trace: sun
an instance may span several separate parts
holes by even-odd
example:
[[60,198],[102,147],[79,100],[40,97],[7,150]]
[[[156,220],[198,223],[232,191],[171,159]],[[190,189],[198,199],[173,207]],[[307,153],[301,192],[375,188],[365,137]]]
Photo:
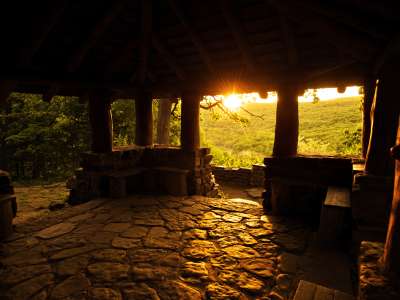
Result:
[[232,94],[223,98],[223,105],[232,111],[236,111],[240,108],[242,104],[242,100],[240,98],[237,94]]

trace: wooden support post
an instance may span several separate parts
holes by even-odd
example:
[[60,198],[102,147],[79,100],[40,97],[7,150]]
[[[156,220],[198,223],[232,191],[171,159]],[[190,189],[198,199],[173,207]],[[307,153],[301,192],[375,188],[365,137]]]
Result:
[[371,109],[375,94],[376,90],[376,78],[372,77],[366,77],[364,83],[364,92],[363,109],[362,120],[363,118],[362,141],[362,157],[366,159],[371,130]]
[[181,148],[185,150],[195,150],[199,148],[200,144],[199,113],[201,97],[200,93],[194,92],[185,92],[182,96],[181,126]]
[[391,153],[393,157],[396,161],[395,174],[394,189],[392,205],[387,234],[384,252],[382,259],[385,269],[389,271],[394,271],[400,274],[400,118],[397,133],[397,141],[395,146],[391,149]]
[[371,133],[366,160],[365,171],[370,174],[380,176],[392,176],[394,168],[394,164],[393,160],[390,156],[389,149],[395,143],[397,127],[397,121],[400,110],[400,106],[398,103],[398,84],[397,71],[400,66],[400,59],[398,63],[392,62],[386,65],[379,77],[376,94],[371,109]]
[[152,102],[152,97],[151,93],[142,89],[137,93],[135,101],[136,123],[136,128],[135,141],[136,145],[141,146],[151,146],[153,143],[153,125]]
[[90,94],[89,101],[89,115],[92,133],[92,152],[99,153],[107,153],[112,152],[113,131],[111,109],[111,105],[110,96],[108,93],[100,92],[95,92]]
[[297,154],[298,134],[299,125],[298,110],[298,90],[296,85],[287,84],[287,85],[280,87],[278,91],[278,98],[276,116],[275,137],[273,151],[273,156],[278,157],[285,157],[294,156]]

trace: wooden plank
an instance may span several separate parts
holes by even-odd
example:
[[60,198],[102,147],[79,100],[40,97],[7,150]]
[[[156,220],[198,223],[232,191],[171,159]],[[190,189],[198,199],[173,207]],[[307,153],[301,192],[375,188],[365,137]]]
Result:
[[337,207],[350,208],[351,206],[350,195],[350,191],[348,188],[329,186],[324,204],[326,206],[333,206]]
[[67,0],[62,0],[60,1],[52,1],[50,11],[46,16],[38,15],[36,22],[38,24],[31,34],[31,39],[27,46],[22,48],[18,55],[17,62],[17,67],[22,67],[30,65],[31,61],[34,56],[39,50],[54,26],[56,25],[59,19],[63,13],[67,5]]
[[196,48],[200,56],[210,72],[214,72],[214,68],[209,55],[203,43],[198,35],[194,30],[192,25],[190,23],[182,10],[178,4],[176,0],[169,0],[169,3],[172,9],[184,28],[187,32],[189,36]]
[[160,40],[154,33],[152,36],[152,43],[154,47],[159,53],[164,60],[166,61],[170,68],[174,71],[178,78],[182,80],[186,77],[184,72],[180,67],[173,56],[167,49]]
[[245,40],[245,35],[243,31],[239,21],[237,19],[233,14],[231,10],[231,3],[226,0],[220,0],[220,4],[223,14],[224,18],[231,30],[232,34],[239,49],[242,55],[243,60],[249,71],[255,71],[255,65],[253,60],[251,54],[250,48],[246,39]]
[[316,292],[316,285],[312,283],[307,281],[301,280],[299,284],[294,297],[293,300],[313,300]]
[[112,22],[118,15],[124,6],[125,3],[124,0],[118,0],[113,2],[112,6],[108,9],[106,14],[99,20],[83,43],[77,48],[77,50],[71,58],[67,66],[67,71],[72,73],[78,69],[85,57],[88,52],[95,44]]
[[[140,83],[143,83],[145,80],[147,72],[150,48],[152,40],[151,38],[152,30],[152,0],[141,0],[141,32],[140,55],[140,59],[138,73],[138,78]],[[130,82],[134,80],[136,76],[134,74],[134,77],[130,79]]]

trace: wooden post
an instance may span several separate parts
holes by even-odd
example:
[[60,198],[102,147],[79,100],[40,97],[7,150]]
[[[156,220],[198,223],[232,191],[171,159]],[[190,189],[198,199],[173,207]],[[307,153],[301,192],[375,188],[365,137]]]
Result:
[[397,138],[396,145],[391,149],[391,153],[393,157],[396,161],[395,172],[394,191],[393,196],[392,207],[389,222],[384,252],[382,259],[385,269],[389,271],[394,271],[400,274],[400,117],[399,122],[397,133]]
[[136,145],[143,146],[151,146],[153,143],[153,125],[152,102],[152,97],[151,93],[142,89],[142,90],[138,91],[135,101],[136,123],[136,128],[135,141]]
[[110,95],[104,92],[94,92],[89,97],[89,115],[92,133],[92,152],[99,153],[107,153],[112,152],[113,131],[111,110],[111,106]]
[[362,141],[362,157],[366,159],[371,130],[371,109],[375,94],[376,90],[376,78],[374,77],[366,76],[364,83],[364,92],[363,109],[362,120],[363,118]]
[[398,101],[398,84],[396,64],[388,64],[379,77],[376,94],[371,109],[371,135],[368,148],[366,160],[365,171],[370,174],[381,176],[392,176],[394,168],[394,163],[389,151],[390,147],[395,143],[397,127],[397,122],[399,114],[400,108]]
[[280,87],[278,91],[278,98],[276,116],[275,137],[273,151],[273,156],[278,157],[283,157],[294,156],[297,154],[298,134],[299,125],[298,110],[298,91],[297,86],[288,84],[288,85]]
[[198,149],[200,145],[199,114],[201,95],[196,92],[185,92],[182,96],[181,126],[181,148],[185,150],[194,150]]

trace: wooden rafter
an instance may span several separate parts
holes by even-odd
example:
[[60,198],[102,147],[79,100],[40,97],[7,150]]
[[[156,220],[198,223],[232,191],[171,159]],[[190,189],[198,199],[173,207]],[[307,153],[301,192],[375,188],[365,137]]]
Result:
[[387,45],[385,48],[377,58],[373,67],[373,74],[377,75],[384,64],[388,59],[394,55],[399,55],[400,51],[400,33],[398,33]]
[[293,33],[288,23],[288,21],[286,17],[282,11],[280,9],[279,14],[280,25],[282,33],[282,34],[287,51],[287,56],[288,62],[290,67],[293,68],[298,64],[298,53],[295,45]]
[[51,6],[49,14],[45,16],[40,15],[37,21],[38,25],[33,31],[31,35],[31,39],[26,46],[22,48],[18,55],[17,62],[17,67],[24,67],[30,65],[32,60],[34,56],[39,50],[54,26],[56,25],[60,17],[63,13],[66,7],[67,1],[63,0],[61,1],[52,1],[52,6]]
[[210,72],[214,72],[214,68],[210,58],[210,56],[201,40],[194,30],[193,27],[188,20],[183,11],[179,5],[176,0],[169,0],[169,2],[170,6],[179,20],[182,25],[185,29],[196,48],[201,58],[207,67]]
[[182,80],[186,77],[184,72],[179,66],[172,54],[170,53],[157,36],[153,32],[152,39],[152,43],[153,47],[154,47],[169,66],[175,73],[180,80]]
[[95,44],[111,23],[118,15],[124,6],[125,2],[124,0],[113,1],[113,4],[107,12],[96,24],[93,29],[71,58],[67,66],[67,71],[72,73],[76,71],[79,67],[83,61],[85,57],[88,52]]
[[321,2],[306,0],[301,1],[296,1],[296,5],[297,4],[313,12],[318,14],[329,18],[335,21],[349,26],[361,32],[364,32],[377,39],[387,39],[387,35],[383,33],[378,31],[370,22],[361,20],[355,15],[342,10],[339,10],[333,7],[326,8]]
[[317,33],[319,37],[338,49],[340,51],[345,52],[357,60],[368,62],[375,55],[377,48],[377,44],[373,41],[360,35],[348,31],[339,27],[332,21],[318,15],[314,15],[306,20],[306,25],[303,12],[309,16],[309,12],[295,2],[291,2],[289,6],[286,2],[274,0],[269,0],[270,3],[281,10],[287,17],[296,22],[304,24]]
[[244,36],[244,33],[241,26],[239,22],[232,12],[230,1],[224,0],[220,0],[220,4],[223,15],[224,18],[230,28],[231,31],[237,45],[240,50],[244,62],[250,72],[253,72],[255,69],[255,65],[252,58],[250,48]]
[[110,73],[115,69],[115,67],[121,64],[126,61],[128,57],[130,57],[134,49],[138,47],[139,43],[136,39],[132,39],[125,44],[123,48],[116,51],[117,52],[115,56],[108,62],[106,67],[104,69],[103,78],[105,78],[109,77]]
[[141,32],[140,55],[140,59],[139,66],[137,74],[138,74],[138,78],[140,83],[144,83],[146,76],[148,67],[148,63],[151,44],[152,26],[152,0],[141,0]]

